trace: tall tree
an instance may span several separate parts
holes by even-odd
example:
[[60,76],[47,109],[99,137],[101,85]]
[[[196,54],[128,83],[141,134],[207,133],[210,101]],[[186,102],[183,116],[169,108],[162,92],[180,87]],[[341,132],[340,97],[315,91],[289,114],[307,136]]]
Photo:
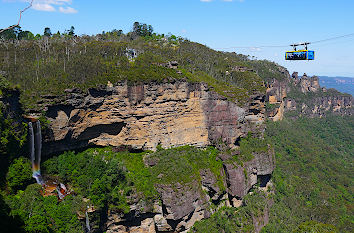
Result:
[[73,26],[71,26],[70,31],[69,29],[68,35],[72,36],[76,35],[75,34],[74,30],[75,32],[75,27]]
[[150,37],[153,33],[153,27],[150,25],[148,25],[148,31]]
[[139,22],[135,22],[133,25],[133,32],[139,34],[141,27]]
[[21,31],[18,36],[19,41],[20,40],[24,39],[26,40],[30,40],[34,39],[34,34],[32,32],[28,31]]
[[46,36],[51,37],[52,36],[51,29],[48,27],[47,26],[44,30],[44,36]]

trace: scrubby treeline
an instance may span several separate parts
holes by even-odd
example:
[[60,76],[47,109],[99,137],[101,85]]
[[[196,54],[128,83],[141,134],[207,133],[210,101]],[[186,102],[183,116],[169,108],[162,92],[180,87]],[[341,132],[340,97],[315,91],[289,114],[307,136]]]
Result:
[[[59,94],[66,88],[78,87],[83,89],[89,87],[94,87],[101,84],[105,85],[109,81],[113,83],[125,80],[135,83],[153,81],[185,79],[198,82],[203,81],[214,87],[218,92],[234,100],[245,102],[249,96],[257,92],[264,92],[263,81],[273,78],[285,78],[280,68],[274,63],[266,61],[251,60],[246,56],[234,53],[218,52],[205,46],[171,34],[167,35],[154,33],[148,25],[136,23],[132,31],[126,34],[119,30],[90,36],[85,35],[79,36],[73,36],[68,34],[48,36],[44,35],[32,40],[16,39],[0,40],[0,73],[13,85],[17,85],[23,92],[21,99],[25,106],[31,108],[36,101],[40,100],[40,95]],[[177,71],[166,67],[170,61],[177,61],[178,65]],[[133,58],[128,53],[134,53]]]

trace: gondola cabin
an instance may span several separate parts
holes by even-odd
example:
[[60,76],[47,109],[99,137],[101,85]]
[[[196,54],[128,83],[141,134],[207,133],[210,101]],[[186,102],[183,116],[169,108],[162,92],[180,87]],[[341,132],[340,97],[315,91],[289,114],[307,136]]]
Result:
[[305,50],[300,50],[296,51],[287,51],[285,54],[285,59],[288,60],[314,60],[315,53],[313,52],[315,51]]

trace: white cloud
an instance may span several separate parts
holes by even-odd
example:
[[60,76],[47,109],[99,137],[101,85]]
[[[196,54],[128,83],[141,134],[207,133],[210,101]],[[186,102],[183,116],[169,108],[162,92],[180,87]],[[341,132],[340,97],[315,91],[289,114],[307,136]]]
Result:
[[33,3],[32,8],[39,11],[46,11],[51,12],[55,11],[55,9],[52,5],[44,3]]
[[[69,6],[72,4],[72,0],[34,0],[33,3],[32,7],[34,10],[52,12],[57,11],[57,10],[62,13],[69,14],[77,13],[79,11]],[[22,0],[20,1],[27,2],[31,2],[31,0]],[[56,7],[60,6],[59,7],[59,8]]]
[[66,14],[74,14],[78,12],[77,10],[71,7],[59,7],[59,11]]

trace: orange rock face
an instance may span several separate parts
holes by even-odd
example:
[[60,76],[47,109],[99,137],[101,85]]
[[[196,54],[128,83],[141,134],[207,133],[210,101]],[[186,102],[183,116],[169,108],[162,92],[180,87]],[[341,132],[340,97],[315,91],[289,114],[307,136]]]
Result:
[[[243,135],[249,131],[248,126],[255,123],[264,121],[264,110],[249,112],[249,106],[241,107],[210,91],[206,84],[193,84],[186,82],[174,82],[176,83],[153,84],[130,86],[124,83],[114,86],[109,86],[99,89],[90,89],[88,93],[76,92],[71,90],[67,95],[64,104],[48,106],[48,117],[51,123],[51,138],[46,144],[49,151],[73,149],[87,145],[108,146],[119,146],[124,145],[136,149],[155,150],[157,145],[167,148],[185,145],[191,145],[201,147],[209,145],[212,141],[221,139],[230,144],[234,143],[239,136]],[[257,104],[264,108],[264,103]],[[255,117],[245,117],[250,115]]]

